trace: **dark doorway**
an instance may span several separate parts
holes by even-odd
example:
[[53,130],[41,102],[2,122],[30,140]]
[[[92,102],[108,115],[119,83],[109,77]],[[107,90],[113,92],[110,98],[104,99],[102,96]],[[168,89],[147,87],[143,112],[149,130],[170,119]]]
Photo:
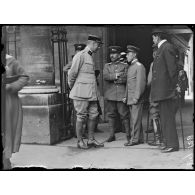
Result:
[[123,51],[125,51],[128,44],[131,44],[139,47],[140,48],[140,52],[138,57],[140,62],[146,67],[147,73],[148,71],[148,70],[152,61],[153,61],[152,54],[152,39],[151,32],[153,27],[148,25],[137,25],[127,26],[117,25],[115,26],[110,26],[108,29],[108,41],[109,45],[120,45],[123,49]]

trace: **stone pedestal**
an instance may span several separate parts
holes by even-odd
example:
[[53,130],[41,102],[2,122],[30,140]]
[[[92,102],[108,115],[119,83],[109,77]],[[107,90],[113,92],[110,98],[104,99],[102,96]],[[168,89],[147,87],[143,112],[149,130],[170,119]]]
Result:
[[24,93],[24,90],[20,95],[22,101],[23,107],[23,124],[22,143],[30,143],[49,144],[53,144],[60,141],[61,140],[66,136],[66,132],[63,126],[61,95],[58,93],[38,94],[34,94]]
[[64,125],[64,120],[62,116],[62,100],[57,88],[55,85],[55,69],[53,64],[52,49],[50,37],[50,26],[21,26],[20,28],[21,50],[21,54],[20,58],[23,66],[30,77],[30,82],[29,80],[28,86],[24,87],[20,92],[20,96],[23,106],[23,126],[22,143],[52,144],[56,143],[66,136],[66,133]]

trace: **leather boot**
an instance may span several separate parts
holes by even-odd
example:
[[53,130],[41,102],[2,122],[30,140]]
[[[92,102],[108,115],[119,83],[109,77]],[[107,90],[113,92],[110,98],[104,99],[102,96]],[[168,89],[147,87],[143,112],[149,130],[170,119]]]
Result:
[[111,132],[110,130],[110,135],[108,139],[107,138],[107,142],[111,142],[116,140],[115,135],[116,123],[115,119],[109,119],[110,128]]
[[83,139],[79,140],[78,139],[77,146],[78,148],[83,149],[88,149],[88,147],[83,140]]
[[130,137],[131,139],[130,134],[130,124],[128,119],[127,119],[123,121],[123,125],[125,130],[127,142],[123,145],[125,146],[128,146],[130,143]]
[[102,147],[105,145],[103,144],[98,142],[98,141],[94,139],[94,131],[96,123],[96,120],[92,120],[88,119],[88,124],[87,122],[88,128],[88,132],[89,136],[88,134],[89,139],[87,143],[87,146],[90,147]]
[[76,131],[77,139],[80,140],[82,139],[83,127],[83,122],[81,121],[76,121]]
[[88,148],[86,144],[84,142],[82,138],[83,122],[81,121],[76,121],[76,131],[78,142],[77,143],[77,147],[81,149],[87,149]]
[[153,142],[147,144],[154,146],[160,146],[161,144],[161,136],[160,127],[160,123],[159,119],[154,119],[154,122],[156,126],[155,139]]

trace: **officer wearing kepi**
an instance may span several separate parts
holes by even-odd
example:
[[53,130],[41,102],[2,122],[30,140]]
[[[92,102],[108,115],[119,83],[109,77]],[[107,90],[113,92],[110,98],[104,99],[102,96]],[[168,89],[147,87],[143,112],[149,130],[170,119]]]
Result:
[[111,129],[109,139],[108,137],[107,142],[110,142],[115,141],[115,133],[117,125],[117,121],[120,119],[117,119],[118,114],[116,113],[119,113],[121,119],[124,126],[126,132],[129,133],[129,114],[128,107],[123,102],[123,98],[125,94],[126,79],[127,69],[128,65],[127,64],[120,61],[120,57],[121,47],[119,46],[110,46],[109,49],[111,63],[109,63],[105,64],[103,72],[103,76],[106,83],[105,96],[106,101],[107,99],[107,115],[109,123]]
[[125,143],[125,146],[131,146],[143,143],[143,136],[142,121],[143,101],[143,95],[145,88],[146,82],[146,78],[145,67],[138,61],[137,57],[139,50],[139,48],[132,45],[128,45],[126,53],[127,53],[127,61],[129,66],[128,68],[127,77],[126,94],[124,99],[124,103],[125,101],[129,107],[130,115],[131,129],[131,136],[128,137],[127,143]]
[[[97,84],[95,74],[95,67],[92,55],[94,53],[99,49],[102,43],[101,38],[94,35],[89,35],[88,38],[87,45],[84,50],[80,51],[74,56],[71,68],[68,72],[68,83],[71,89],[69,98],[73,99],[74,107],[77,113],[76,128],[77,139],[78,139],[77,147],[82,149],[86,149],[90,147],[103,147],[104,145],[96,141],[94,137],[94,130],[96,123],[97,118],[99,114],[98,111],[97,100],[98,102],[97,88]],[[86,145],[82,138],[83,125],[87,121],[88,129],[88,141]]]

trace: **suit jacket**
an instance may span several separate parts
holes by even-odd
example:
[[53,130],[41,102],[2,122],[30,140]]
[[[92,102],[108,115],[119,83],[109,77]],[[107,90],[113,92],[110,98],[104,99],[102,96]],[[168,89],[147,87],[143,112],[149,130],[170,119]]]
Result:
[[[115,101],[122,101],[123,97],[124,98],[125,92],[126,80],[128,64],[118,61],[117,62],[113,62],[105,64],[103,72],[103,76],[105,81],[104,95],[105,99]],[[118,78],[120,79],[116,79],[116,73],[120,73],[119,72],[124,73]]]
[[133,101],[133,99],[137,99],[139,104],[140,102],[141,104],[142,95],[144,92],[146,84],[146,76],[145,67],[136,59],[137,60],[133,60],[132,64],[129,66],[127,76],[126,94],[125,96],[127,99],[127,105],[131,105],[134,104]]
[[175,97],[175,92],[177,81],[177,73],[176,56],[175,51],[173,47],[170,43],[166,41],[158,48],[156,56],[153,62],[152,78],[151,87],[151,101],[159,101]]
[[98,96],[97,91],[97,84],[95,74],[95,67],[93,59],[91,55],[91,52],[87,46],[85,49],[79,52],[74,56],[70,70],[68,72],[68,82],[69,86],[71,89],[69,97],[72,99],[79,100],[96,101]]

